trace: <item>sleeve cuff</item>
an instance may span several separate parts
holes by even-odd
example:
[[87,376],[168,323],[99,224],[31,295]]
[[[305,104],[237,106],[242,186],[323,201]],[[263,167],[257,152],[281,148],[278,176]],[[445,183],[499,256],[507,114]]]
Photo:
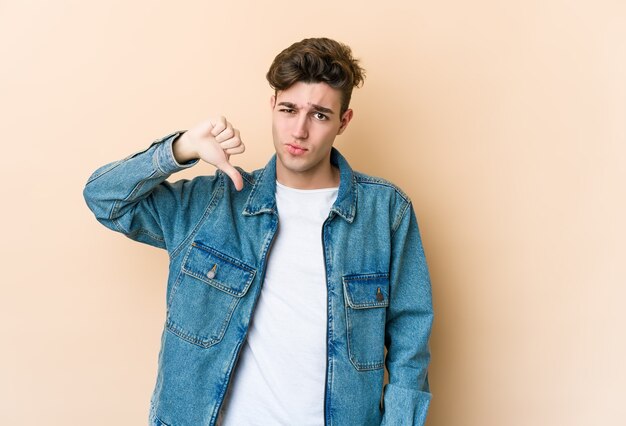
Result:
[[172,145],[177,138],[185,132],[183,131],[177,131],[161,139],[157,148],[154,154],[154,159],[156,167],[162,174],[167,175],[189,168],[197,164],[200,159],[194,159],[182,164],[178,163],[174,157]]

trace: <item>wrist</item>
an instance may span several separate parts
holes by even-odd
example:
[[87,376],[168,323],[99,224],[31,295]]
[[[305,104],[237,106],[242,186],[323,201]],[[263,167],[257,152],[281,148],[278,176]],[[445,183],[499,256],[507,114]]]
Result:
[[180,164],[188,163],[189,161],[198,159],[199,157],[191,139],[188,137],[187,132],[185,132],[175,139],[172,144],[172,151],[176,161]]

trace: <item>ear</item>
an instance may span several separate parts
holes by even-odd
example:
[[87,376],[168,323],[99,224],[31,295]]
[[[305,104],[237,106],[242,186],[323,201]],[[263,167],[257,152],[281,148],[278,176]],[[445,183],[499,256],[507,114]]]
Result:
[[347,109],[343,114],[341,118],[341,123],[337,133],[339,135],[343,133],[351,120],[353,116],[353,110],[351,109]]
[[274,109],[276,101],[276,96],[275,94],[270,97],[270,105],[272,110]]

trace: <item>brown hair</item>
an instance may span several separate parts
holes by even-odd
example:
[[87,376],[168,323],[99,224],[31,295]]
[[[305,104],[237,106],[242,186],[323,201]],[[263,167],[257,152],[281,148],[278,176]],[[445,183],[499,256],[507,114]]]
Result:
[[342,95],[341,110],[340,116],[347,110],[350,102],[353,87],[357,87],[364,82],[365,70],[360,67],[357,59],[353,58],[350,47],[344,44],[328,38],[308,38],[291,45],[276,56],[266,76],[270,85],[276,92],[287,89],[297,82],[314,83],[324,82],[333,88],[340,90]]

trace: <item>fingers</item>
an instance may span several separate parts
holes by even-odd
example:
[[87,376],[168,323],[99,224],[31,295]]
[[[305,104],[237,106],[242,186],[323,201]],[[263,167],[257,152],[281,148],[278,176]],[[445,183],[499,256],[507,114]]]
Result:
[[243,153],[245,150],[245,146],[242,144],[234,148],[229,148],[224,150],[224,152],[228,155],[234,155]]
[[[217,136],[225,130],[230,125],[225,118],[226,117],[220,116],[213,124],[213,129],[212,127],[211,133],[213,136],[217,138]],[[232,125],[231,128],[232,130]]]
[[[220,148],[229,156],[233,154],[242,154],[245,150],[245,146],[241,140],[239,130],[233,128],[233,136],[230,138],[223,141],[219,143]],[[220,134],[220,136],[226,132],[226,130]],[[217,136],[215,140],[218,140]]]
[[230,155],[243,153],[245,150],[245,146],[241,140],[239,130],[233,128],[231,123],[227,122],[223,117],[220,118],[214,126],[212,132],[215,137],[215,141],[218,142],[219,146],[223,151],[225,155],[225,160],[215,165],[222,171],[229,176],[238,191],[240,191],[243,187],[243,179],[238,170],[229,163]]
[[227,175],[229,176],[235,186],[235,187],[239,192],[243,187],[243,179],[241,175],[238,170],[234,167],[226,160],[225,161],[215,165]]
[[236,147],[242,144],[240,137],[239,129],[232,129],[232,132],[227,132],[232,136],[221,138],[220,137],[228,131],[226,130],[219,135],[215,139],[220,145],[221,149],[227,149]]
[[208,129],[211,137],[208,139],[213,139],[212,143],[203,144],[204,149],[200,156],[209,163],[212,164],[229,176],[238,191],[243,188],[243,179],[238,170],[229,163],[230,155],[244,153],[245,147],[241,140],[239,130],[236,129],[222,116],[217,119],[208,121],[209,125]]
[[232,124],[225,120],[224,117],[221,117],[214,126],[211,132],[214,136],[217,143],[219,143],[221,148],[228,154],[239,154],[244,152],[245,148],[240,138],[239,130],[232,127]]
[[231,123],[227,123],[227,126],[220,133],[215,136],[216,141],[219,143],[232,138],[235,136],[235,130],[237,130],[233,128]]
[[225,129],[224,131],[215,137],[215,141],[220,144],[221,148],[232,148],[240,144],[241,140],[239,137],[239,130],[230,127]]

